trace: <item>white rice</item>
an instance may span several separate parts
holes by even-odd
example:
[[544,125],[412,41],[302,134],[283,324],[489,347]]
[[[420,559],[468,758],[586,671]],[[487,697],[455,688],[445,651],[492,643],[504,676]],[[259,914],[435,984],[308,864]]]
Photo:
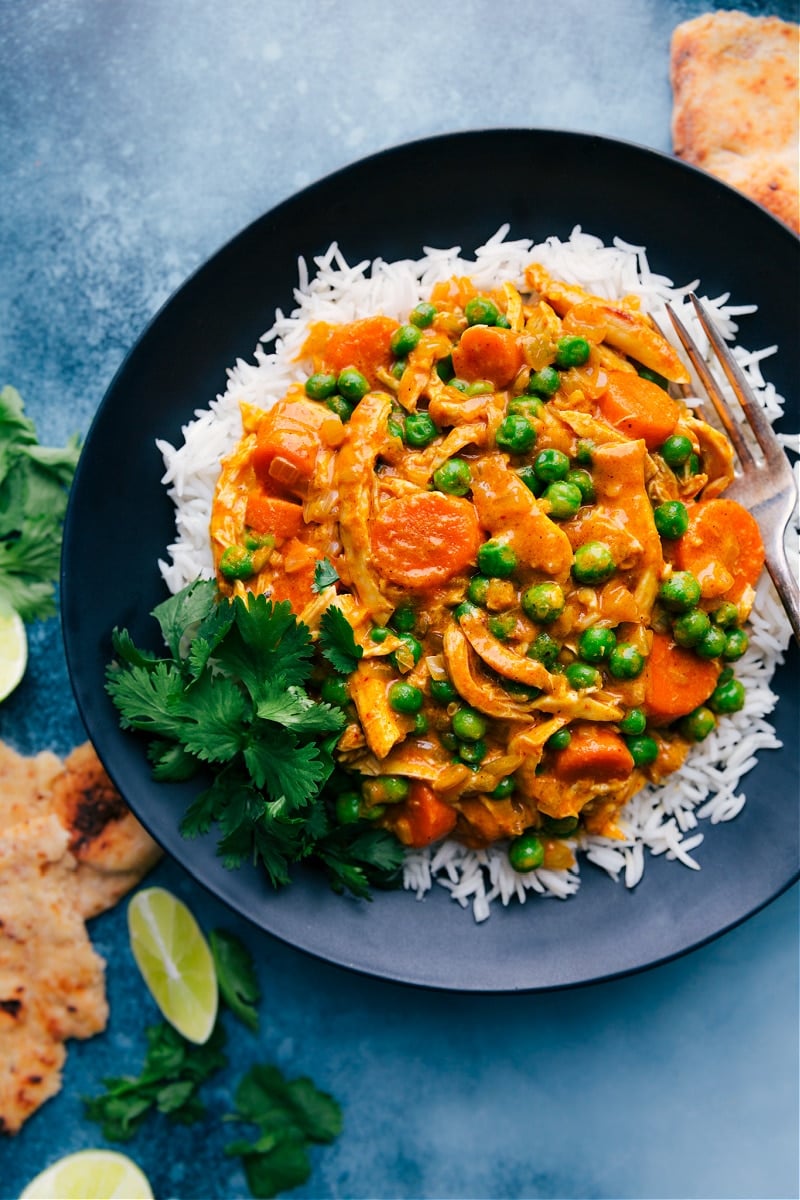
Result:
[[[650,270],[645,249],[616,239],[610,247],[577,226],[565,243],[554,237],[538,245],[527,239],[507,241],[508,226],[504,226],[468,260],[459,248],[427,249],[418,261],[347,263],[335,243],[313,263],[313,273],[300,258],[294,310],[287,316],[278,310],[273,327],[262,336],[251,363],[241,359],[229,370],[226,390],[182,429],[183,443],[177,448],[158,440],[166,469],[163,479],[176,510],[176,539],[159,565],[166,585],[174,593],[199,576],[211,579],[214,573],[208,533],[213,493],[222,460],[241,437],[240,402],[269,407],[282,396],[291,382],[304,378],[296,361],[310,321],[344,322],[377,312],[404,321],[410,308],[429,295],[434,282],[468,274],[481,290],[509,280],[522,287],[524,267],[538,260],[555,276],[611,299],[634,293],[666,334],[672,330],[664,305],[671,303],[700,345],[705,343],[687,293],[698,292],[726,338],[732,342],[737,331],[735,317],[755,311],[755,305],[730,305],[728,293],[715,297],[701,296],[699,279],[680,287]],[[746,803],[739,781],[755,764],[757,752],[781,747],[768,718],[777,701],[769,682],[789,643],[791,631],[766,573],[759,586],[751,620],[749,649],[735,668],[746,689],[745,709],[722,720],[711,735],[692,750],[683,767],[659,787],[647,786],[627,804],[620,822],[623,840],[583,836],[568,844],[629,889],[641,880],[648,851],[699,870],[695,853],[704,840],[698,824],[732,820]],[[406,853],[403,885],[420,898],[437,882],[479,922],[489,917],[492,900],[524,902],[530,893],[566,899],[579,889],[579,866],[569,871],[538,870],[524,874],[514,872],[503,849],[469,850],[452,840],[430,849]],[[776,346],[750,352],[737,345],[734,352],[771,420],[781,415],[783,400],[761,374],[761,362],[777,350]],[[784,444],[796,451],[800,446],[796,435],[783,437]]]

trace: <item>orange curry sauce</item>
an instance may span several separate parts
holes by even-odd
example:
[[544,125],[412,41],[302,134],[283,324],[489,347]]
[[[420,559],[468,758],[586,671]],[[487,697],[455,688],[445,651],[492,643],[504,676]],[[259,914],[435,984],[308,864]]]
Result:
[[[336,685],[348,719],[336,755],[352,776],[358,812],[393,830],[406,845],[423,846],[450,834],[475,848],[533,832],[540,839],[545,867],[567,867],[574,861],[566,837],[582,831],[614,837],[620,808],[647,781],[657,782],[679,767],[693,738],[705,736],[699,720],[723,673],[738,654],[763,557],[756,522],[733,501],[718,499],[733,477],[728,442],[677,398],[689,378],[681,361],[632,298],[612,303],[552,279],[541,266],[530,266],[523,294],[509,283],[479,297],[469,278],[440,283],[406,325],[380,315],[338,327],[320,323],[310,328],[302,362],[315,384],[298,383],[268,412],[242,405],[244,436],[222,467],[213,507],[211,535],[221,590],[228,595],[253,591],[287,602],[315,636],[327,606],[339,605],[364,653],[355,671]],[[313,589],[315,566],[327,558],[339,579],[318,593]],[[690,595],[676,601],[663,584],[690,576]],[[677,512],[678,527],[659,534],[655,512]],[[341,376],[355,370],[364,382],[357,403]],[[320,658],[320,688],[331,671]]]

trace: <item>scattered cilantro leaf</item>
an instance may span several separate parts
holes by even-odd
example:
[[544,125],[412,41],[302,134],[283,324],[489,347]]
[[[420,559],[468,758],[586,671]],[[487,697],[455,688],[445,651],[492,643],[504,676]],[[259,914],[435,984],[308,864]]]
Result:
[[39,446],[34,423],[25,414],[22,398],[13,387],[0,389],[0,611],[14,610],[26,621],[55,615],[54,590],[60,567],[60,546],[69,490],[80,450],[77,435],[62,448]]
[[311,586],[312,590],[316,593],[320,593],[337,582],[340,578],[336,570],[326,557],[316,563],[314,571],[314,580]]
[[320,646],[323,655],[336,671],[343,674],[350,674],[355,670],[363,654],[363,649],[355,641],[353,630],[343,612],[336,605],[332,605],[323,613],[320,623]]
[[233,1013],[249,1028],[255,1032],[258,1028],[258,1015],[257,1006],[260,996],[258,982],[252,957],[243,943],[234,935],[222,929],[215,929],[210,932],[209,939],[220,991],[224,1000]]
[[226,1154],[241,1156],[250,1191],[256,1198],[270,1198],[306,1182],[311,1172],[309,1149],[311,1144],[331,1143],[342,1130],[342,1110],[333,1097],[321,1091],[306,1076],[289,1081],[275,1065],[255,1065],[242,1079],[236,1091],[234,1119],[256,1125],[260,1135],[251,1142],[241,1138],[226,1145]]
[[137,1131],[152,1110],[156,1110],[181,1123],[189,1124],[201,1119],[205,1110],[197,1094],[198,1087],[211,1075],[226,1065],[227,1060],[223,1050],[226,1035],[219,1021],[204,1045],[191,1044],[165,1022],[145,1030],[148,1044],[144,1064],[138,1077],[129,1076],[103,1078],[105,1093],[98,1096],[82,1098],[86,1116],[100,1125],[104,1137],[110,1141],[128,1141]]

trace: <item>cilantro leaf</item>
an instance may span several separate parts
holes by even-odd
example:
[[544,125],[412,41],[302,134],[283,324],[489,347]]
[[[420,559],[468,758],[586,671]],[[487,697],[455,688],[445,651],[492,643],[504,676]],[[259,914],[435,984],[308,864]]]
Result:
[[252,957],[242,942],[232,934],[221,928],[210,931],[209,940],[221,994],[231,1011],[249,1028],[256,1032],[258,1028],[258,1017],[257,1006],[260,995],[258,982]]
[[326,557],[316,563],[314,571],[314,580],[311,586],[312,590],[316,593],[320,593],[330,586],[337,582],[340,578],[336,570]]
[[206,580],[197,580],[156,607],[152,614],[159,623],[164,640],[176,660],[181,659],[181,641],[192,628],[211,616],[216,605],[218,593],[214,581]]
[[363,655],[363,649],[355,641],[353,630],[343,612],[336,605],[332,605],[323,613],[320,623],[320,647],[324,656],[337,672],[348,675],[354,671]]
[[226,1145],[226,1154],[241,1156],[250,1189],[254,1196],[268,1198],[301,1184],[309,1178],[311,1168],[308,1151],[311,1144],[331,1143],[342,1130],[342,1110],[333,1097],[321,1091],[306,1076],[289,1081],[275,1065],[259,1064],[250,1069],[240,1082],[235,1095],[235,1112],[233,1118],[256,1125],[260,1135],[252,1141],[240,1139]]
[[226,1033],[218,1022],[208,1041],[202,1045],[191,1044],[165,1022],[146,1030],[148,1046],[142,1070],[138,1076],[109,1077],[102,1080],[106,1092],[98,1096],[82,1098],[86,1116],[100,1125],[104,1137],[111,1141],[129,1141],[153,1109],[166,1114],[172,1119],[186,1124],[201,1119],[205,1110],[197,1095],[197,1089],[206,1079],[226,1065],[227,1060],[223,1050]]

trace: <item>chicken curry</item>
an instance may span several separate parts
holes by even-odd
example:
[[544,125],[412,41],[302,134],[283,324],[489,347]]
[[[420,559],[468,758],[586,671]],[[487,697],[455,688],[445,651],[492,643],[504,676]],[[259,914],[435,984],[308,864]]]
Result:
[[318,322],[310,326],[301,361],[309,373],[269,410],[242,405],[244,437],[222,466],[212,511],[211,536],[220,589],[228,596],[253,591],[287,602],[315,635],[330,605],[349,623],[359,655],[355,671],[339,675],[320,656],[319,697],[347,714],[335,755],[352,782],[335,803],[339,821],[372,820],[392,830],[409,847],[423,847],[450,835],[475,848],[506,840],[516,870],[569,867],[576,833],[617,837],[619,812],[636,790],[677,770],[692,743],[708,735],[720,715],[741,709],[745,694],[730,665],[747,649],[746,621],[764,558],[755,519],[723,493],[733,477],[730,444],[680,398],[689,377],[678,355],[631,296],[613,303],[554,279],[536,263],[527,268],[523,290],[509,284],[481,293],[467,277],[443,282],[401,322],[379,314],[339,326]]

